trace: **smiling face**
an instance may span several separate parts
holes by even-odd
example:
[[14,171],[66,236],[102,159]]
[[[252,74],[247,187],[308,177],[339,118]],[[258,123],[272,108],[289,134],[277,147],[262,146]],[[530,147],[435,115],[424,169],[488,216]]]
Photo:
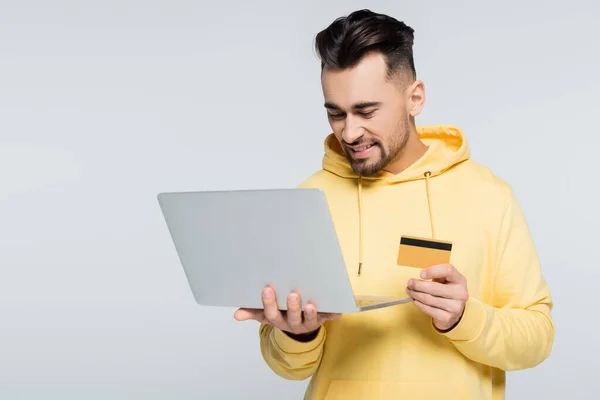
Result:
[[372,53],[364,57],[356,66],[341,70],[323,69],[322,85],[329,122],[333,132],[338,140],[351,166],[356,173],[363,176],[373,176],[383,169],[394,169],[394,165],[399,163],[404,151],[416,140],[416,132],[409,119],[420,111],[421,102],[414,100],[415,96],[422,99],[420,82],[413,83],[400,75],[388,76],[386,62],[381,53]]

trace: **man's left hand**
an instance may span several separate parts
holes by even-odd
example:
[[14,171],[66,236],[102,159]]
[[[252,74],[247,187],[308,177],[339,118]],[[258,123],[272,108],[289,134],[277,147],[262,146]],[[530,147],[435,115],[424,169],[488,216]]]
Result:
[[466,279],[455,267],[449,264],[444,264],[440,265],[436,265],[422,271],[421,276],[422,280],[417,280],[413,279],[409,280],[406,291],[408,295],[412,297],[415,305],[433,318],[433,322],[436,328],[443,332],[451,330],[460,320],[463,314],[466,303],[469,297]]

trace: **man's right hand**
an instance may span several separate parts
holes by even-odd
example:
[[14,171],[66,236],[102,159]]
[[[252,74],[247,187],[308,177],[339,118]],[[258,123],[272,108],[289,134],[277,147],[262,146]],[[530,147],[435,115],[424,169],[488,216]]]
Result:
[[301,310],[301,299],[298,293],[291,292],[287,298],[287,311],[282,312],[278,308],[276,298],[276,294],[271,287],[266,287],[262,293],[262,300],[264,309],[256,309],[240,308],[235,312],[234,317],[237,321],[255,320],[261,323],[271,324],[296,339],[310,338],[321,326],[325,321],[339,318],[341,314],[327,313],[319,313],[314,305],[309,303]]

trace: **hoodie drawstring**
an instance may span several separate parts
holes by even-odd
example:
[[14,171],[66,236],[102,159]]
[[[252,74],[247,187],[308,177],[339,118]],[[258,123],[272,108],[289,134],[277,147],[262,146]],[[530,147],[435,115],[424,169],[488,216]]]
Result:
[[362,176],[359,176],[358,181],[358,203],[359,225],[359,258],[358,275],[360,276],[362,270],[363,258],[363,219],[361,207],[362,199]]
[[435,230],[433,220],[431,201],[430,191],[429,184],[429,179],[431,175],[431,171],[427,171],[424,175],[426,179],[426,190],[428,205],[430,223],[431,227],[431,231],[432,239],[435,239],[436,235],[435,234]]
[[[363,226],[362,203],[362,176],[358,176],[358,189],[357,193],[358,197],[359,230],[359,250],[358,248],[359,256],[358,275],[360,276],[362,271],[363,259],[364,255],[363,248]],[[424,173],[426,186],[426,191],[430,224],[431,230],[432,240],[436,237],[432,210],[429,180],[431,174],[430,170]]]

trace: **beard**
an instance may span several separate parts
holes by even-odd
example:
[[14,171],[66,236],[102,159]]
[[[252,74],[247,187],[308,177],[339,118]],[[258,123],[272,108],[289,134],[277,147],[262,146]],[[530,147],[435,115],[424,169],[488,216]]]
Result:
[[367,177],[376,175],[381,171],[390,163],[395,160],[399,153],[405,146],[409,136],[409,122],[406,113],[398,123],[393,133],[389,136],[389,140],[387,146],[379,140],[370,140],[363,136],[357,141],[350,144],[356,146],[364,144],[373,144],[372,154],[368,158],[360,159],[354,158],[352,150],[343,147],[345,155],[351,166],[354,172],[360,176]]

